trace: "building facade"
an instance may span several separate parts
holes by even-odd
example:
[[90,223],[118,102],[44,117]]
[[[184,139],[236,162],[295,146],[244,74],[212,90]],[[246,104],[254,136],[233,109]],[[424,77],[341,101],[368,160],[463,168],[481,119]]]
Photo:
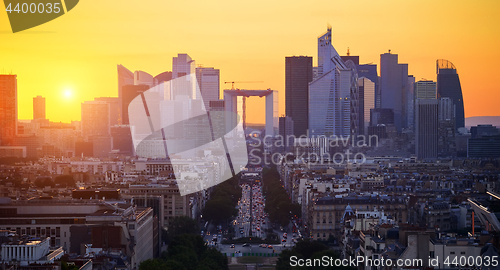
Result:
[[312,61],[312,57],[304,56],[285,57],[285,106],[286,116],[291,117],[294,124],[293,136],[299,137],[302,135],[307,135],[309,107],[309,83],[313,80]]

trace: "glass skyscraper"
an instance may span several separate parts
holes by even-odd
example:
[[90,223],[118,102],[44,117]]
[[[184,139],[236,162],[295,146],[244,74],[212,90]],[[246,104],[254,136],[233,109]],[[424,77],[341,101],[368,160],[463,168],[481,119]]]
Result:
[[351,91],[353,87],[357,87],[357,79],[353,80],[352,76],[353,72],[352,68],[346,65],[331,43],[331,27],[327,32],[318,38],[318,72],[317,76],[309,85],[309,136],[347,136],[351,135]]
[[442,59],[438,59],[436,62],[437,80],[437,97],[447,97],[452,99],[455,106],[455,128],[457,129],[465,126],[464,106],[461,86],[459,78],[457,71],[455,67],[450,61]]

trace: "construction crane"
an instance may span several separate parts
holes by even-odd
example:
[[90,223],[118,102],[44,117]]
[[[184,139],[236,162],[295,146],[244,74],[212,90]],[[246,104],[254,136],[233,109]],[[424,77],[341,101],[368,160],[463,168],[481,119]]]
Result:
[[263,83],[263,81],[228,81],[223,83],[226,83],[224,84],[231,83],[231,86],[232,84],[231,90],[235,90],[234,85],[236,83]]
[[[242,117],[243,123],[243,130],[247,129],[246,128],[246,100],[247,96],[243,95],[242,94],[243,98],[243,105],[242,103],[243,109],[243,113]],[[228,82],[224,82],[224,84],[231,83],[231,90],[235,90],[239,91],[239,89],[235,89],[234,86],[235,83],[263,83],[263,81],[226,81]]]

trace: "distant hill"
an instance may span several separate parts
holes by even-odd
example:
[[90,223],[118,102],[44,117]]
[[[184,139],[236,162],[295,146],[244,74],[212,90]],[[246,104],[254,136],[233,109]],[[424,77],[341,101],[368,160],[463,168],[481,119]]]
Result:
[[465,118],[465,126],[468,128],[472,127],[470,126],[475,126],[483,124],[490,124],[497,127],[500,127],[500,116],[477,116],[475,117],[469,117]]

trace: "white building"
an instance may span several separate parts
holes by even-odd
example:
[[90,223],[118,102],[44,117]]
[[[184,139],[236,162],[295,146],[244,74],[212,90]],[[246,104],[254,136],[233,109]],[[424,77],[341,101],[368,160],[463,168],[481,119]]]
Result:
[[318,38],[318,75],[309,85],[309,136],[319,136],[324,135],[328,137],[333,135],[340,136],[350,136],[351,115],[350,111],[351,101],[351,91],[352,83],[358,83],[351,80],[352,74],[352,70],[343,61],[331,43],[331,27],[327,32]]
[[1,249],[1,258],[3,262],[9,262],[13,260],[19,262],[21,266],[27,265],[31,263],[44,264],[52,263],[56,260],[60,258],[64,253],[62,246],[54,250],[50,250],[50,236],[42,240],[30,240],[18,241],[7,244],[2,244]]

